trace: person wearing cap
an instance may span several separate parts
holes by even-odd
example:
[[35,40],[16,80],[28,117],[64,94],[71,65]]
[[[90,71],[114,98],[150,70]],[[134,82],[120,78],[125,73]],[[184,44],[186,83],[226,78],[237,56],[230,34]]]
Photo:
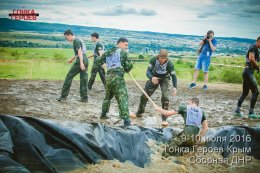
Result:
[[[168,56],[168,51],[165,49],[161,49],[158,55],[150,60],[149,65],[146,72],[146,75],[149,79],[146,83],[144,91],[150,96],[154,93],[156,89],[160,86],[162,95],[161,96],[162,109],[168,110],[169,105],[170,87],[170,82],[172,78],[173,91],[172,95],[176,96],[177,92],[177,79],[174,68],[174,65],[170,60]],[[148,99],[143,93],[140,98],[140,102],[137,113],[136,114],[137,117],[142,117],[142,115],[145,111],[145,109]],[[163,127],[168,125],[167,120],[166,122],[167,117],[162,115],[162,123]]]
[[128,40],[125,38],[119,38],[117,42],[117,46],[112,48],[104,53],[101,57],[99,61],[99,64],[103,66],[103,68],[106,63],[107,72],[106,81],[106,94],[102,104],[102,112],[100,118],[101,119],[105,119],[109,118],[107,114],[109,110],[111,101],[114,96],[115,96],[116,100],[117,100],[120,118],[124,120],[124,127],[130,126],[131,125],[129,112],[128,101],[128,94],[124,78],[124,74],[129,72],[133,68],[133,64],[131,60],[128,55],[127,48],[128,50]]
[[198,50],[199,57],[198,58],[196,63],[194,72],[193,81],[188,87],[190,89],[192,89],[196,87],[196,82],[199,74],[199,70],[201,70],[202,69],[204,73],[204,84],[203,88],[204,90],[208,90],[208,73],[211,60],[212,53],[216,50],[217,42],[217,41],[214,37],[214,32],[211,30],[209,30],[204,38],[200,43],[199,45],[201,46]]
[[94,44],[95,42],[94,50],[93,54],[88,57],[89,58],[90,58],[94,57],[93,66],[92,64],[91,74],[90,78],[88,82],[88,89],[91,90],[93,85],[94,84],[97,73],[99,73],[100,78],[104,86],[106,85],[105,76],[105,71],[102,67],[102,66],[98,64],[98,58],[100,58],[104,52],[104,46],[100,43],[99,38],[99,34],[95,32],[91,34],[91,40]]
[[84,43],[80,38],[76,37],[72,31],[67,29],[64,33],[64,35],[65,39],[70,42],[73,42],[73,47],[75,55],[68,61],[69,64],[73,63],[65,79],[62,89],[61,96],[56,100],[61,101],[62,101],[66,100],[69,93],[72,81],[74,77],[78,74],[80,74],[80,95],[81,99],[78,101],[84,102],[88,102],[87,86],[88,82],[88,59],[86,55],[86,47]]

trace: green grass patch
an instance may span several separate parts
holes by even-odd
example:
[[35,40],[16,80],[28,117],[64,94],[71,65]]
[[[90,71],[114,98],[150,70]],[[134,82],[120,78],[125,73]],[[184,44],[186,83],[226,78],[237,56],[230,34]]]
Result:
[[[67,60],[73,56],[73,49],[39,48],[0,48],[0,78],[19,79],[35,79],[58,80],[64,80],[65,77],[70,68],[71,65],[67,64]],[[242,74],[243,68],[221,66],[212,64],[210,67],[209,78],[210,83],[211,82],[242,83]],[[193,76],[196,58],[183,57],[175,58],[171,61],[173,61],[178,80],[187,81],[191,81]],[[130,54],[131,57],[138,59],[144,59],[144,61],[136,62],[134,63],[134,67],[131,73],[136,80],[147,80],[146,73],[147,66],[149,65],[149,59],[153,56],[149,55],[145,55],[142,57],[138,54]],[[223,64],[227,64],[237,66],[243,66],[245,61],[243,57],[212,57],[212,63]],[[90,77],[91,66],[92,68],[93,59],[90,59],[88,71]],[[204,79],[202,70],[199,75],[198,80],[202,82]],[[260,82],[260,75],[255,75],[258,82]],[[127,74],[126,76],[126,80],[131,80]],[[97,80],[100,80],[98,74],[97,76]],[[87,53],[88,55],[92,52],[88,51]],[[79,80],[78,75],[75,80]],[[189,60],[194,62],[185,62]]]

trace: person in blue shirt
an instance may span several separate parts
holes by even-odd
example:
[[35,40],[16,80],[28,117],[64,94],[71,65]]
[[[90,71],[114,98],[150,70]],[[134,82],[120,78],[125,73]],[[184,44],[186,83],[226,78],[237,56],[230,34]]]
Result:
[[211,58],[212,54],[216,49],[217,44],[217,40],[214,37],[214,32],[211,30],[209,30],[204,38],[200,43],[201,46],[199,50],[198,48],[198,55],[199,53],[198,59],[195,66],[193,81],[193,82],[187,87],[191,89],[196,87],[196,81],[200,72],[198,71],[202,69],[204,73],[204,84],[203,89],[206,90],[208,89],[208,85],[207,87],[208,81],[208,74]]

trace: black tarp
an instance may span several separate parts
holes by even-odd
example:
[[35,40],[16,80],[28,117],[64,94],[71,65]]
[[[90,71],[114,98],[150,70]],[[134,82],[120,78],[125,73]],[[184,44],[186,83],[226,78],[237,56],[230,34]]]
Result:
[[[146,142],[150,139],[160,142],[166,142],[171,138],[173,131],[180,131],[180,129],[167,128],[161,129],[132,126],[127,129],[109,127],[98,123],[82,123],[65,121],[45,120],[29,117],[12,116],[4,115],[0,115],[0,172],[53,172],[62,172],[87,166],[88,164],[97,163],[101,160],[109,160],[116,159],[122,162],[127,161],[133,162],[136,166],[143,167],[147,163],[149,163],[151,151]],[[260,127],[256,127],[252,128],[243,126],[226,126],[209,130],[206,137],[215,137],[219,136],[227,138],[226,142],[220,141],[208,142],[207,147],[218,147],[233,148],[231,147],[241,148],[246,147],[251,148],[251,152],[246,154],[253,156],[260,160]],[[241,140],[234,142],[230,142],[230,137],[235,135],[242,136],[250,135],[250,140]],[[230,151],[225,149],[222,156],[227,157]]]

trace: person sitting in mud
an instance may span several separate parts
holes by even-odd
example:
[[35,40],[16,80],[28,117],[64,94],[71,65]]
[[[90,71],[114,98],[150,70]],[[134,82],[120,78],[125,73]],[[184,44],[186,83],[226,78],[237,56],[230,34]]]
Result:
[[108,118],[107,114],[109,110],[110,104],[113,97],[115,96],[116,99],[118,103],[119,113],[120,117],[124,120],[124,127],[130,126],[131,124],[129,116],[128,97],[128,95],[124,77],[125,72],[129,73],[132,68],[133,68],[133,64],[127,53],[128,45],[128,40],[125,38],[120,38],[117,42],[117,46],[112,48],[104,53],[101,57],[99,61],[99,63],[103,68],[106,63],[107,72],[106,87],[106,93],[102,106],[102,112],[100,118],[101,119],[106,119]]
[[[208,123],[204,112],[199,106],[199,99],[197,98],[192,98],[188,100],[188,105],[183,105],[179,106],[179,110],[177,111],[173,110],[169,111],[163,109],[159,107],[156,107],[156,110],[162,114],[167,117],[172,115],[181,114],[184,119],[185,127],[183,131],[176,136],[173,135],[173,136],[169,144],[169,147],[168,145],[166,151],[169,155],[174,153],[169,153],[170,149],[168,148],[172,147],[185,146],[190,147],[194,145],[197,142],[201,141],[201,137],[205,135],[208,130]],[[200,130],[201,126],[203,128]]]
[[244,70],[242,74],[243,80],[243,90],[241,95],[237,103],[237,107],[234,113],[235,117],[236,116],[242,117],[243,116],[240,110],[242,104],[249,92],[250,89],[252,93],[252,98],[251,98],[249,111],[248,116],[250,118],[260,118],[260,116],[255,114],[254,109],[257,99],[257,98],[259,94],[259,90],[258,90],[256,78],[254,76],[254,71],[258,71],[256,72],[259,73],[259,67],[258,63],[260,59],[259,58],[259,50],[258,50],[260,47],[260,37],[258,37],[255,44],[251,45],[248,50],[246,56],[246,64]]
[[[146,74],[149,79],[146,84],[144,89],[148,96],[151,96],[155,91],[158,87],[160,84],[162,94],[161,99],[162,104],[162,108],[168,110],[169,103],[170,87],[170,81],[172,77],[173,91],[172,95],[176,96],[177,92],[177,78],[174,69],[174,65],[170,60],[168,56],[168,51],[165,49],[161,49],[158,56],[155,57],[150,60],[150,63],[147,69]],[[137,117],[141,117],[144,112],[145,112],[145,108],[148,100],[146,96],[143,93],[140,98],[140,102],[138,110],[136,114]],[[167,117],[162,115],[162,125],[167,127],[168,123],[167,120],[166,122]]]
[[64,35],[65,39],[70,42],[73,42],[74,55],[68,62],[69,64],[73,63],[67,75],[66,76],[62,89],[61,96],[56,100],[61,101],[62,101],[66,100],[69,93],[73,78],[78,74],[80,74],[80,95],[81,99],[78,101],[84,102],[88,102],[87,86],[88,82],[88,59],[86,55],[86,47],[84,43],[80,38],[76,37],[72,31],[67,29],[64,33]]

